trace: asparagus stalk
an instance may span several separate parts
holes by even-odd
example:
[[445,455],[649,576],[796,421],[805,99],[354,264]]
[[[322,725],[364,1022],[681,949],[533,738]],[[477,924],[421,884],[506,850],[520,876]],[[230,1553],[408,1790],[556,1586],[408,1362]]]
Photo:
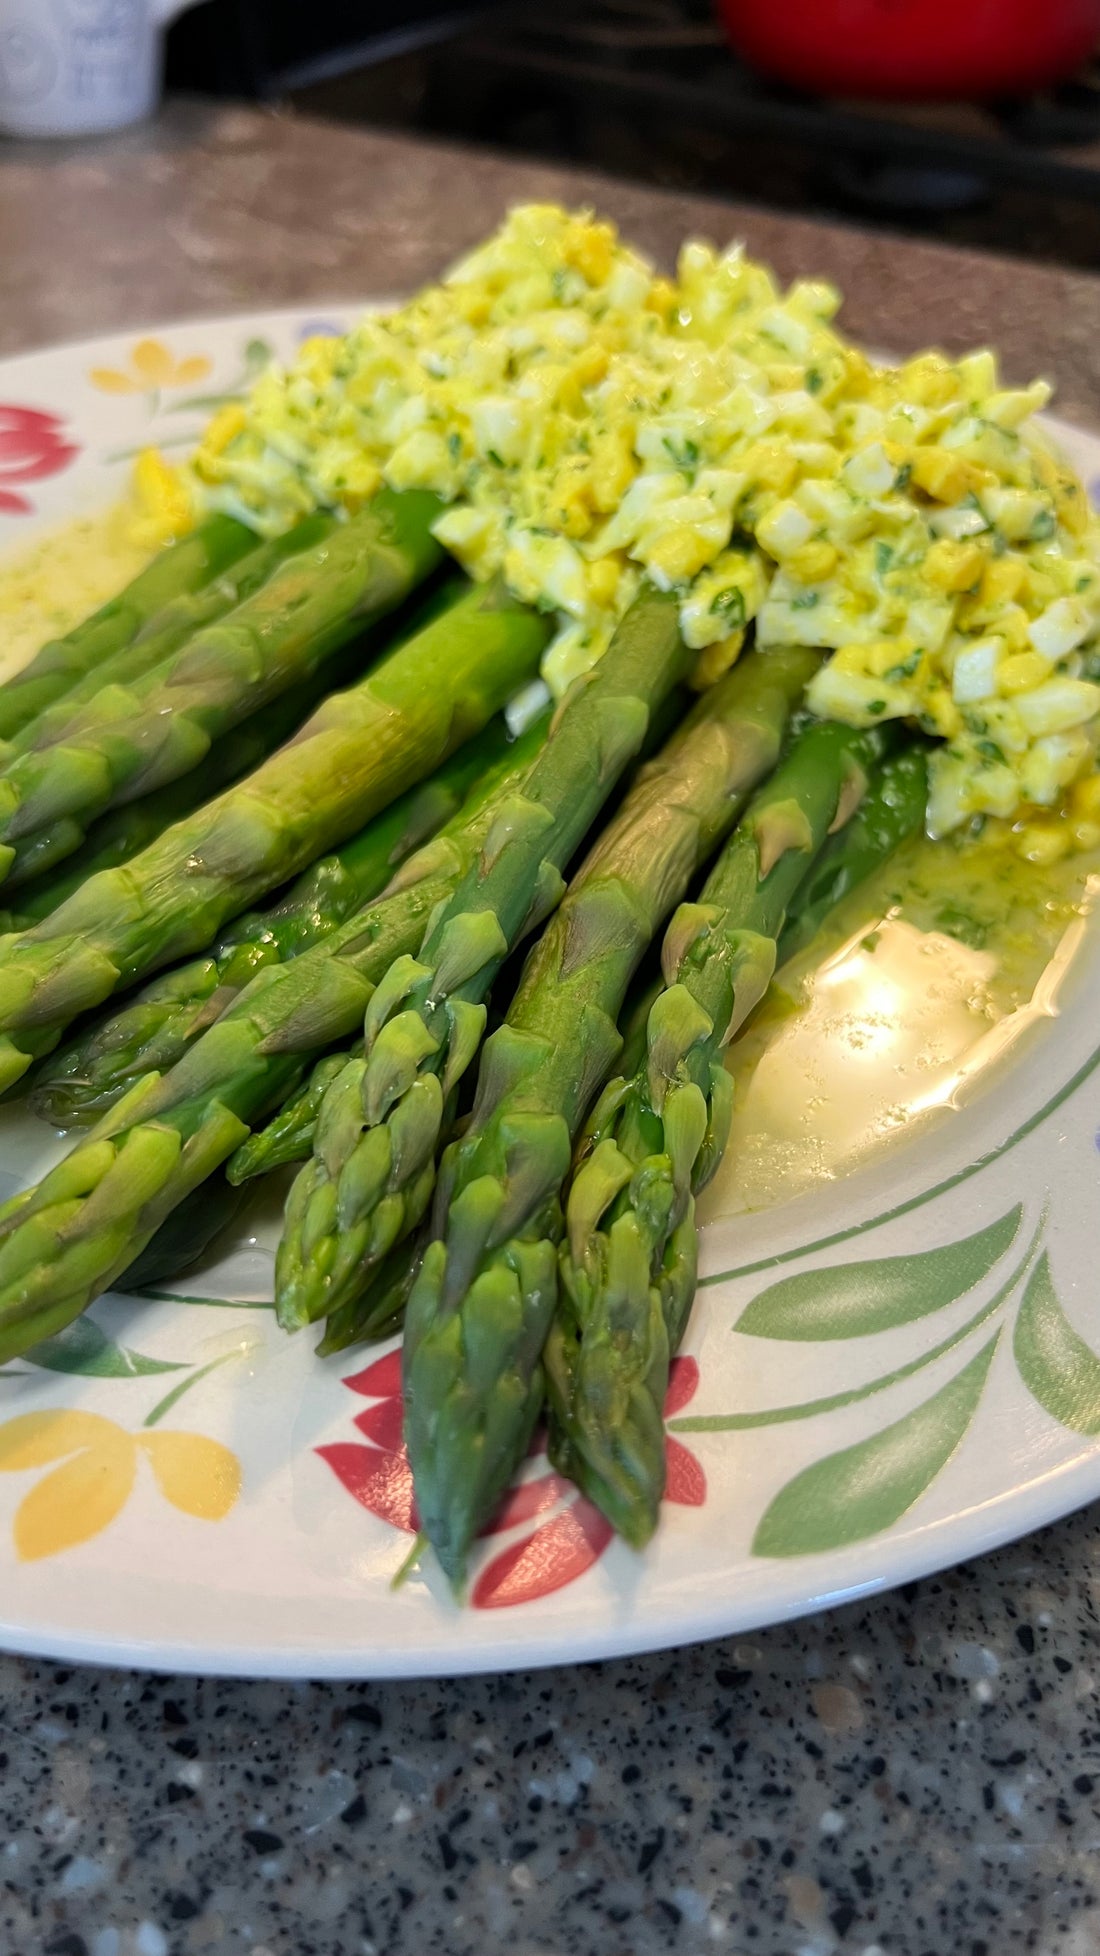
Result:
[[120,986],[210,943],[221,924],[356,830],[479,730],[533,673],[547,637],[547,621],[494,587],[480,587],[389,655],[355,688],[326,700],[296,736],[243,782],[176,825],[121,870],[99,873],[33,930],[0,943],[0,1092],[21,1076],[30,1060],[51,1048],[77,1013],[99,1004]]
[[2,746],[0,758],[5,769],[20,754],[54,744],[78,718],[82,708],[107,686],[120,686],[152,671],[201,630],[256,593],[287,557],[321,544],[336,526],[333,516],[317,512],[277,538],[257,545],[195,591],[183,592],[168,603],[128,642],[77,679],[59,699],[39,713]]
[[357,1292],[393,1244],[416,1227],[430,1200],[441,1120],[447,1097],[477,1052],[487,1019],[484,1000],[501,961],[536,916],[544,916],[562,894],[561,872],[631,759],[639,752],[654,710],[685,674],[690,659],[679,635],[675,597],[647,588],[630,608],[599,665],[570,692],[552,723],[547,742],[482,857],[432,923],[418,955],[398,960],[372,999],[364,1027],[365,1051],[330,1088],[317,1122],[314,1155],[292,1187],[276,1267],[276,1308],[288,1330],[328,1315]]
[[395,607],[443,556],[429,529],[439,503],[422,491],[399,496],[386,491],[349,523],[334,527],[325,541],[286,560],[244,604],[197,635],[154,670],[121,687],[107,687],[85,703],[56,744],[17,756],[0,779],[0,879],[10,873],[35,840],[62,824],[74,848],[88,819],[116,803],[146,793],[202,764],[213,739],[313,671],[334,648]]
[[340,850],[310,865],[276,904],[235,919],[207,954],[152,980],[128,1004],[70,1044],[41,1069],[29,1100],[33,1109],[58,1126],[89,1125],[146,1072],[172,1067],[261,968],[296,957],[382,890],[398,864],[457,812],[478,777],[506,751],[507,735],[499,717],[424,782],[409,790]]
[[771,780],[758,792],[695,902],[680,904],[665,936],[662,957],[665,986],[648,1016],[646,1061],[632,1077],[611,1080],[594,1110],[567,1195],[566,1236],[560,1255],[560,1298],[543,1355],[551,1410],[551,1455],[635,1548],[644,1545],[655,1527],[664,1481],[663,1403],[671,1354],[680,1341],[693,1300],[696,1272],[695,1196],[714,1172],[728,1138],[733,1089],[722,1063],[722,1050],[768,987],[788,902],[827,835],[850,819],[866,791],[868,773],[883,751],[886,736],[818,722],[801,735]]
[[429,916],[459,883],[508,806],[538,747],[543,729],[531,728],[472,792],[460,815],[399,869],[390,891],[291,963],[262,970],[231,1007],[165,1076],[147,1075],[42,1182],[0,1206],[0,1363],[64,1327],[127,1269],[173,1212],[229,1159],[255,1121],[290,1093],[313,1056],[353,1035],[375,985],[395,958],[420,942]]
[[399,1330],[403,1324],[409,1298],[419,1274],[430,1233],[426,1218],[410,1242],[402,1239],[382,1260],[362,1291],[343,1304],[327,1319],[323,1336],[317,1347],[318,1355],[329,1356],[354,1344],[382,1339]]
[[320,1058],[307,1077],[272,1115],[266,1124],[252,1133],[232,1157],[226,1170],[231,1183],[238,1186],[281,1167],[308,1160],[312,1152],[318,1115],[328,1089],[348,1064],[361,1050],[360,1041],[351,1046]]
[[153,842],[168,829],[258,766],[297,731],[327,693],[358,678],[375,651],[369,634],[335,651],[318,671],[215,742],[202,768],[185,775],[143,798],[110,811],[93,825],[84,844],[57,869],[47,867],[29,883],[19,885],[17,911],[7,913],[0,931],[20,932],[43,920],[100,871],[121,867]]
[[200,589],[253,547],[256,535],[236,519],[220,514],[205,520],[190,536],[161,552],[123,591],[64,637],[48,642],[20,672],[0,688],[0,740],[8,740],[71,687],[135,637],[167,605],[180,596]]
[[793,896],[777,949],[777,969],[812,942],[828,914],[854,889],[923,827],[927,801],[927,760],[924,748],[915,744],[890,757],[874,773],[860,807],[845,827],[832,837]]
[[704,697],[660,755],[649,764],[587,858],[527,963],[506,1020],[484,1046],[474,1110],[465,1131],[443,1156],[435,1199],[431,1240],[408,1302],[404,1349],[406,1432],[422,1526],[452,1581],[460,1584],[471,1543],[500,1500],[527,1445],[544,1396],[541,1355],[556,1300],[562,1186],[568,1174],[574,1135],[622,1047],[617,1022],[631,977],[651,940],[703,861],[732,826],[752,789],[777,761],[788,719],[817,663],[812,653],[793,648],[747,659]]

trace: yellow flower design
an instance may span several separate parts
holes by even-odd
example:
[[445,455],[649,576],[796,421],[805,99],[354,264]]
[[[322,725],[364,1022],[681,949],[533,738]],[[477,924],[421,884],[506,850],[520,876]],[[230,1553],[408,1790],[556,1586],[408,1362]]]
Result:
[[212,372],[212,362],[207,356],[192,356],[177,360],[162,342],[154,338],[143,338],[134,345],[130,356],[129,371],[110,368],[94,368],[89,371],[89,379],[98,390],[114,394],[147,393],[155,390],[193,384],[206,378]]
[[236,1504],[242,1483],[238,1456],[219,1442],[195,1433],[144,1429],[134,1434],[101,1415],[69,1408],[27,1413],[0,1425],[0,1472],[26,1472],[49,1467],[18,1506],[13,1523],[14,1546],[20,1560],[36,1560],[78,1545],[104,1530],[121,1512],[133,1489],[140,1456],[146,1457],[162,1494],[174,1507],[198,1519],[222,1520]]

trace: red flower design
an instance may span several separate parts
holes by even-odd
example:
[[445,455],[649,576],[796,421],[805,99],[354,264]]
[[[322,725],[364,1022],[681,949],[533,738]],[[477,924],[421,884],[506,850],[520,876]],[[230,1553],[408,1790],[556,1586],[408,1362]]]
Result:
[[[470,1599],[475,1608],[508,1607],[537,1600],[579,1578],[603,1555],[612,1538],[612,1529],[600,1512],[547,1464],[545,1470],[515,1484],[482,1535],[497,1536],[523,1528],[525,1532],[491,1557],[475,1578]],[[343,1381],[350,1390],[370,1402],[353,1422],[368,1444],[337,1442],[316,1448],[349,1493],[377,1517],[405,1533],[415,1534],[418,1527],[411,1472],[402,1438],[401,1354],[395,1349]],[[671,1437],[666,1439],[667,1478],[665,1500],[678,1505],[701,1506],[706,1500],[704,1469],[685,1445]],[[696,1359],[682,1356],[673,1361],[665,1407],[666,1417],[681,1410],[694,1397],[700,1377]],[[542,1430],[534,1438],[527,1459],[545,1461],[546,1435]]]
[[33,509],[30,500],[6,485],[37,480],[59,473],[69,466],[79,452],[78,446],[64,439],[59,416],[35,409],[0,404],[0,513],[27,514]]

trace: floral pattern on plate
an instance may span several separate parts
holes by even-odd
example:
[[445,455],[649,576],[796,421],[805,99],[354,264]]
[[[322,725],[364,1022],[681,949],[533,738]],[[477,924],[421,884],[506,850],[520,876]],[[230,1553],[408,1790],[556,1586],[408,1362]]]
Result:
[[35,504],[23,492],[11,485],[41,481],[67,470],[80,453],[80,445],[67,438],[64,418],[57,414],[27,406],[0,403],[0,515],[20,516],[32,513]]
[[[612,1541],[612,1529],[597,1509],[546,1462],[546,1431],[540,1429],[532,1439],[527,1463],[534,1471],[517,1482],[484,1532],[484,1537],[512,1536],[512,1540],[477,1569],[469,1591],[472,1607],[486,1609],[536,1602],[580,1578],[600,1559]],[[418,1527],[411,1471],[403,1440],[400,1350],[394,1350],[342,1381],[347,1388],[372,1402],[352,1421],[367,1443],[335,1442],[316,1448],[347,1491],[364,1507],[387,1524],[415,1536]],[[706,1500],[706,1478],[700,1463],[686,1446],[670,1436],[666,1444],[667,1478],[665,1500],[674,1505],[701,1507]],[[679,1356],[673,1363],[665,1410],[667,1416],[691,1402],[700,1380],[696,1360]]]

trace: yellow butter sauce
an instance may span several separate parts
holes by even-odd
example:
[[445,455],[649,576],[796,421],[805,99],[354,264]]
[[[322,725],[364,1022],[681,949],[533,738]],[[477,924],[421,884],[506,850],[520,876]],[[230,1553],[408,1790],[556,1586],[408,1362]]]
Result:
[[1043,866],[1023,860],[1007,845],[999,824],[984,836],[964,842],[916,840],[841,906],[816,942],[779,973],[758,1015],[730,1053],[737,1102],[731,1142],[718,1175],[702,1201],[702,1219],[759,1210],[839,1177],[970,1098],[990,1069],[1007,1060],[1023,1033],[1056,1010],[1063,975],[1080,942],[1085,914],[1100,886],[1100,851]]
[[0,684],[22,668],[46,640],[65,632],[116,593],[148,562],[149,552],[132,540],[134,510],[125,502],[72,522],[63,528],[0,552]]

